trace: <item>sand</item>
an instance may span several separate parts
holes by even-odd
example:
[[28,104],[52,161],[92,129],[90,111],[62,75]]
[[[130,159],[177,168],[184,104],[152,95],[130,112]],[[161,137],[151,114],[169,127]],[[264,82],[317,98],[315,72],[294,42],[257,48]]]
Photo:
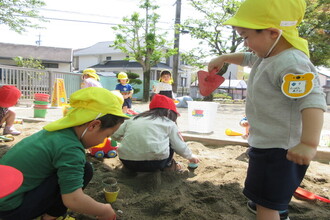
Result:
[[[115,177],[120,188],[117,200],[112,205],[117,213],[117,219],[121,220],[133,219],[146,220],[150,219],[215,220],[221,219],[236,220],[244,220],[255,219],[255,215],[249,212],[246,207],[247,200],[242,193],[248,162],[248,158],[245,153],[248,148],[241,146],[206,146],[197,142],[187,142],[192,150],[201,160],[198,169],[192,170],[187,169],[188,161],[176,155],[176,160],[183,165],[183,172],[165,172],[132,174],[123,169],[118,157],[99,159],[87,154],[87,158],[93,165],[95,170],[93,179],[85,190],[86,193],[98,201],[105,202],[102,180],[107,177]],[[301,200],[293,197],[289,207],[290,216],[291,220],[326,220],[330,219],[330,204],[319,201]],[[320,196],[330,198],[330,164],[312,161],[301,186],[306,189]],[[12,142],[0,143],[0,157],[17,142],[41,129],[47,122],[25,123],[15,127],[24,132]],[[91,216],[82,215],[77,213],[72,213],[78,220],[96,219]]]

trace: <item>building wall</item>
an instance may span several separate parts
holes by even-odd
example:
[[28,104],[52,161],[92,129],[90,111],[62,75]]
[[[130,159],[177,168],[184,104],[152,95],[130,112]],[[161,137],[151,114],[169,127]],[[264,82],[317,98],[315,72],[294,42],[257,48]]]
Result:
[[80,56],[79,59],[79,71],[82,71],[90,66],[91,66],[95,65],[99,63],[99,56],[95,55],[90,55],[88,56]]

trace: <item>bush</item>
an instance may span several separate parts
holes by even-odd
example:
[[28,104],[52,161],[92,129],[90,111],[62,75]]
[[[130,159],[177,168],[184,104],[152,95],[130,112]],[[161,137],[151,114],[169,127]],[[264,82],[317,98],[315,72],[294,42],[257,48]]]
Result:
[[233,98],[226,93],[216,93],[218,94],[213,94],[213,97],[216,99],[230,99],[230,100]]

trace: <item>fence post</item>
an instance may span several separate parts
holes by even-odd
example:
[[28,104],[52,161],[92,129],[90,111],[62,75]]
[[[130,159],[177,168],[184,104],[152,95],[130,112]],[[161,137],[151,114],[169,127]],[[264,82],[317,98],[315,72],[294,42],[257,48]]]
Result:
[[55,80],[55,75],[52,71],[48,71],[49,77],[49,94],[51,97],[54,88],[53,87]]

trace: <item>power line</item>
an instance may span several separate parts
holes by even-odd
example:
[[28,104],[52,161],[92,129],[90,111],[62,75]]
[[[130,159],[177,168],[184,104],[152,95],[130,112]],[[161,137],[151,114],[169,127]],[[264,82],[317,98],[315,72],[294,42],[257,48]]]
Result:
[[[39,8],[39,10],[48,11],[63,13],[73,14],[77,14],[87,16],[93,16],[97,17],[110,18],[121,19],[123,18],[115,16],[111,16],[96,14],[88,13],[73,11],[60,10],[56,9]],[[173,24],[172,23],[163,21],[159,21],[159,23],[169,24]]]

